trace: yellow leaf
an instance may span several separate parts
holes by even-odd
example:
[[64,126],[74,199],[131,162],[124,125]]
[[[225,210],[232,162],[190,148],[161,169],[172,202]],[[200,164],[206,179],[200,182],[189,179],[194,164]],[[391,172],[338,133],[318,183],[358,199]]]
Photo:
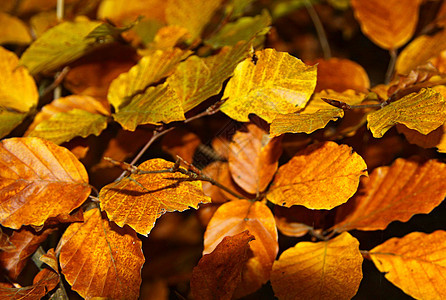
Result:
[[240,63],[234,71],[234,75],[229,81],[225,89],[223,98],[228,98],[226,102],[221,106],[221,110],[230,117],[241,122],[249,122],[248,114],[253,113],[270,123],[278,114],[292,113],[304,107],[314,90],[316,83],[316,66],[308,66],[298,59],[284,52],[278,52],[273,49],[264,49],[266,50],[256,52],[257,60],[250,58]]
[[35,41],[31,45],[23,54],[20,60],[20,64],[26,66],[33,75],[38,73],[51,71],[58,68],[63,65],[73,61],[88,52],[104,44],[98,41],[94,38],[87,38],[89,33],[102,23],[95,21],[89,21],[84,19],[80,19],[74,22],[64,22],[51,28],[44,33]]
[[210,0],[206,1],[198,0],[190,0],[186,1],[182,0],[167,0],[166,14],[166,18],[169,25],[177,25],[187,29],[190,34],[195,38],[199,37],[205,27],[209,22],[214,14],[222,4],[223,0]]
[[205,58],[201,58],[195,55],[190,57],[185,61],[179,64],[175,71],[167,80],[168,84],[173,88],[180,99],[185,112],[189,111],[210,97],[219,93],[225,80],[231,76],[238,63],[247,57],[250,49],[250,44],[242,42],[233,47],[224,47],[218,54]]
[[300,242],[294,247],[288,249],[283,252],[278,260],[274,262],[273,269],[271,276],[271,283],[275,294],[280,300],[290,299],[301,300],[312,299],[331,299],[335,300],[350,299],[356,294],[362,279],[362,265],[363,259],[359,249],[359,242],[348,233],[344,233],[331,240],[314,243],[310,242]]
[[430,88],[422,89],[417,93],[412,93],[372,113],[367,115],[368,127],[375,138],[381,138],[390,128],[396,124],[403,124],[409,128],[414,129],[423,134],[427,134],[444,124],[446,120],[446,102],[441,94]]
[[[188,176],[180,173],[160,173],[158,174],[146,174],[132,175],[117,182],[109,184],[101,189],[100,193],[101,209],[106,212],[110,220],[121,226],[128,225],[134,229],[139,233],[145,235],[149,234],[155,223],[156,219],[166,212],[179,211],[184,211],[191,207],[197,209],[199,203],[210,203],[210,198],[204,195],[200,181],[190,181]],[[145,162],[137,168],[147,171],[165,170],[169,168],[173,167],[173,163],[160,159],[153,159]]]
[[143,16],[150,20],[156,20],[161,22],[165,22],[165,10],[168,1],[162,0],[102,0],[98,9],[98,19],[109,19],[119,25],[123,25],[138,18],[138,16]]
[[19,18],[10,15],[2,12],[0,12],[0,44],[4,44],[8,43],[15,44],[29,44],[32,40],[31,36],[27,27]]
[[369,178],[364,178],[357,194],[344,205],[338,208],[334,229],[339,232],[356,229],[363,230],[383,230],[393,221],[398,220],[404,222],[408,221],[414,214],[429,213],[442,202],[446,195],[446,182],[442,179],[446,173],[446,164],[433,160],[422,164],[414,160],[407,160],[399,158],[389,167],[379,167],[373,171]]
[[204,237],[204,247],[203,254],[211,253],[223,239],[226,236],[232,236],[247,230],[256,238],[249,244],[252,251],[253,255],[248,261],[242,273],[242,281],[240,286],[236,289],[234,297],[239,298],[254,292],[269,280],[272,265],[278,252],[278,245],[277,241],[278,237],[274,217],[268,207],[259,201],[253,202],[246,200],[237,200],[222,204],[214,214],[207,227]]
[[407,294],[416,299],[446,299],[446,288],[444,284],[444,279],[446,276],[446,258],[444,254],[446,250],[446,232],[439,230],[430,234],[415,232],[409,234],[401,238],[393,238],[374,248],[369,253],[378,270],[385,273],[385,278],[401,289]]
[[39,37],[45,32],[52,27],[56,26],[59,22],[56,11],[43,11],[31,17],[29,22],[32,29],[35,34],[36,37]]
[[331,209],[347,201],[357,190],[359,183],[359,177],[363,175],[367,175],[367,167],[363,159],[349,147],[345,145],[339,145],[333,142],[326,142],[324,143],[311,145],[294,156],[288,163],[280,167],[268,192],[267,197],[268,200],[278,205],[289,207],[293,205],[302,205],[311,209]]
[[94,297],[103,297],[107,299],[138,299],[141,282],[141,269],[145,260],[141,249],[142,245],[135,232],[129,228],[120,228],[102,217],[99,209],[92,209],[84,213],[85,223],[72,223],[66,230],[61,238],[57,252],[60,252],[60,262],[61,270],[72,289],[88,300]]
[[2,138],[9,134],[10,132],[24,120],[28,113],[12,112],[7,110],[0,107],[0,138]]
[[375,43],[382,48],[387,49],[396,49],[402,46],[411,38],[415,31],[418,20],[419,8],[422,0],[369,0],[365,1],[361,0],[352,0],[351,4],[356,18],[360,24],[363,33]]
[[0,219],[3,226],[18,229],[23,225],[41,226],[48,218],[57,216],[61,214],[67,214],[82,204],[87,198],[90,193],[90,187],[88,183],[88,176],[84,167],[69,150],[38,138],[12,138],[4,140],[0,143],[0,200],[2,204],[0,211]]

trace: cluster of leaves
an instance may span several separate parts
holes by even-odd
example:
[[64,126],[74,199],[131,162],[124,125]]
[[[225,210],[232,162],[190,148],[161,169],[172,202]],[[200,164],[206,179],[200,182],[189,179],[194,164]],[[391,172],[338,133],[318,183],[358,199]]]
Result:
[[[63,21],[55,1],[9,0],[0,9],[0,89],[0,226],[0,264],[3,270],[0,297],[11,299],[67,298],[67,286],[84,298],[130,299],[167,297],[167,285],[176,285],[178,293],[198,299],[226,299],[247,297],[269,283],[278,299],[349,299],[355,296],[362,279],[363,256],[372,261],[390,282],[412,297],[420,299],[446,299],[445,276],[446,227],[430,233],[413,232],[399,238],[395,237],[362,251],[354,232],[384,230],[394,221],[408,222],[414,214],[429,214],[446,197],[445,164],[439,159],[446,150],[446,33],[445,26],[446,6],[442,1],[386,0],[353,1],[153,0],[66,0]],[[279,48],[293,49],[277,35],[284,16],[309,12],[324,45],[323,31],[318,16],[326,11],[344,16],[352,12],[364,35],[391,55],[387,82],[371,87],[367,72],[358,64],[345,58],[306,59],[306,63]],[[154,260],[149,250],[143,255],[143,240],[164,238],[168,235],[198,247],[203,256],[193,270],[187,266],[198,261],[187,251],[169,268],[170,255],[141,274],[142,266]],[[418,150],[406,152],[400,133]],[[145,273],[151,273],[152,282],[139,291]],[[151,146],[163,135],[161,149],[148,151]],[[63,97],[51,95],[52,89],[62,89]],[[279,235],[294,244],[279,243]],[[30,279],[33,264],[39,269]],[[207,133],[209,144],[200,141]],[[420,17],[433,10],[435,16]],[[164,159],[170,153],[174,162]],[[186,288],[177,285],[186,280]],[[264,48],[265,42],[275,48]],[[398,55],[397,50],[407,44]]]

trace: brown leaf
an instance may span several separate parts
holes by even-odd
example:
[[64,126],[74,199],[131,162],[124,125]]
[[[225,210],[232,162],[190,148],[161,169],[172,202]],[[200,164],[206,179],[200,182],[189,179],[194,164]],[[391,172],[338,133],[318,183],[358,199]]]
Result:
[[339,145],[333,142],[326,142],[324,143],[311,145],[294,156],[288,163],[280,167],[270,188],[267,195],[268,200],[278,205],[289,207],[293,205],[302,205],[311,209],[330,209],[341,204],[346,202],[357,190],[360,176],[367,175],[367,167],[363,159],[349,147],[345,145]]
[[408,221],[414,214],[428,213],[441,203],[446,195],[446,182],[442,179],[446,173],[446,165],[433,159],[423,163],[399,158],[389,167],[379,167],[372,172],[369,178],[363,178],[361,186],[357,194],[338,210],[334,229],[339,232],[355,229],[364,230],[383,230],[393,221],[398,220],[404,222]]
[[406,127],[406,126],[398,124],[396,127],[399,133],[403,133],[409,143],[418,145],[424,148],[432,148],[436,147],[438,152],[445,153],[446,151],[446,124],[444,124],[438,128],[426,135],[423,134],[415,130]]
[[213,216],[206,230],[204,237],[204,247],[203,254],[207,254],[213,251],[225,236],[232,236],[247,230],[256,238],[249,244],[254,256],[249,259],[242,274],[242,282],[236,290],[234,297],[241,297],[249,294],[255,291],[268,281],[273,263],[278,251],[278,245],[277,241],[278,237],[274,217],[268,207],[264,204],[260,202],[253,202],[246,200],[237,200],[222,204]]
[[84,298],[103,297],[114,299],[138,299],[141,280],[140,270],[145,260],[141,249],[142,243],[131,228],[120,228],[111,222],[102,219],[99,209],[92,209],[84,213],[85,223],[74,223],[69,226],[62,237],[57,252],[60,252],[60,262],[61,270],[69,284]]
[[164,136],[162,140],[162,147],[163,151],[169,153],[175,160],[177,155],[184,159],[189,163],[193,163],[193,156],[197,148],[201,143],[200,138],[195,134],[186,130],[187,129],[177,128]]
[[83,203],[90,193],[90,189],[87,172],[83,166],[70,151],[43,139],[27,137],[29,138],[14,138],[3,140],[0,144],[0,179],[0,202],[2,203],[0,211],[0,219],[3,226],[18,229],[23,225],[41,226],[49,217],[55,217],[61,214],[68,214]]
[[194,298],[198,300],[203,299],[225,299],[229,300],[232,299],[234,291],[242,279],[242,271],[249,258],[249,242],[255,239],[253,235],[250,235],[247,230],[233,236],[226,236],[210,254],[205,254],[200,260],[198,264],[193,270],[190,282],[191,288],[191,292]]
[[323,210],[310,210],[303,206],[296,205],[289,208],[278,206],[274,206],[274,214],[276,222],[277,227],[282,234],[287,236],[298,237],[302,237],[310,230],[318,228],[322,228],[324,225],[324,219],[327,211]]
[[12,251],[16,249],[15,245],[10,240],[10,236],[3,232],[2,228],[0,226],[0,250],[3,251]]
[[271,276],[271,282],[275,295],[280,299],[331,299],[335,300],[346,299],[351,299],[356,293],[362,278],[362,265],[363,259],[359,249],[359,241],[346,232],[331,240],[314,243],[308,242],[300,242],[295,247],[290,248],[283,252],[278,260],[274,262],[273,269]]

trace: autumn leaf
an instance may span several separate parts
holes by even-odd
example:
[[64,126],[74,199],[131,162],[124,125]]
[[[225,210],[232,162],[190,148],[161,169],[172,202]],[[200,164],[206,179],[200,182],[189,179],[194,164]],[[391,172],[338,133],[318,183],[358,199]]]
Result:
[[60,252],[60,262],[61,270],[67,281],[83,298],[90,299],[96,297],[104,297],[114,299],[138,299],[141,280],[140,270],[145,260],[141,249],[142,245],[135,232],[129,228],[120,228],[114,224],[102,218],[99,209],[92,209],[84,213],[85,223],[73,223],[67,228],[60,241],[60,247],[55,251]]
[[194,133],[182,128],[176,128],[176,129],[168,133],[163,137],[162,142],[162,150],[168,153],[175,159],[177,155],[184,159],[184,160],[188,162],[192,162],[193,160],[194,153],[201,143],[200,138]]
[[446,290],[444,284],[444,279],[446,275],[446,260],[444,254],[446,247],[446,232],[439,230],[429,234],[418,232],[411,233],[401,238],[393,238],[376,247],[369,251],[369,254],[379,271],[385,273],[386,280],[387,279],[406,293],[416,299],[442,299],[446,297]]
[[326,219],[326,215],[328,211],[324,210],[312,210],[303,206],[295,205],[288,208],[280,206],[274,206],[274,213],[277,229],[284,235],[294,237],[301,237],[305,235],[310,231],[317,230],[324,227],[324,220]]
[[424,148],[432,148],[436,147],[438,152],[446,153],[446,125],[444,124],[438,128],[426,135],[422,134],[415,130],[407,128],[406,126],[399,124],[396,127],[399,133],[403,133],[409,143],[418,145]]
[[[203,194],[200,181],[191,181],[189,176],[179,173],[159,173],[157,174],[134,174],[119,181],[108,185],[102,188],[99,196],[101,203],[101,209],[106,212],[110,220],[122,227],[126,224],[133,228],[139,233],[145,235],[149,234],[154,226],[156,219],[166,212],[179,211],[184,211],[191,207],[197,209],[199,203],[209,203],[210,199]],[[160,159],[153,159],[145,162],[137,167],[141,170],[146,171],[154,171],[165,170],[173,167],[173,163]]]
[[286,164],[280,167],[268,192],[267,199],[275,204],[288,207],[295,205],[302,205],[311,209],[330,209],[346,202],[357,191],[360,176],[367,175],[367,167],[363,159],[349,147],[345,145],[339,145],[333,142],[325,142],[321,144],[314,144],[309,146],[297,154]]
[[23,21],[16,17],[2,12],[0,12],[0,44],[29,44],[32,40],[31,36],[27,27]]
[[230,117],[238,121],[245,122],[249,121],[248,114],[253,113],[270,123],[279,114],[292,113],[304,107],[313,92],[316,82],[316,67],[306,65],[298,59],[284,52],[278,52],[273,49],[266,49],[255,53],[257,60],[254,61],[250,58],[245,60],[238,65],[234,72],[234,76],[230,79],[225,89],[223,98],[228,98],[226,102],[221,106],[221,110]]
[[446,119],[446,102],[441,94],[430,88],[426,88],[417,93],[412,93],[372,113],[368,114],[367,118],[368,126],[375,138],[381,138],[390,128],[396,124],[403,124],[409,128],[414,129],[423,134],[428,134],[445,123]]
[[362,32],[376,44],[382,48],[389,50],[398,48],[405,44],[414,34],[418,20],[419,8],[421,0],[372,0],[366,1],[356,0],[352,0],[351,3],[355,16],[361,27]]
[[389,167],[385,166],[375,169],[368,178],[363,178],[361,186],[357,194],[338,210],[334,229],[339,232],[355,229],[364,230],[383,230],[393,221],[398,220],[404,222],[408,221],[414,214],[429,213],[442,202],[446,195],[446,185],[442,179],[446,171],[445,164],[432,159],[422,164],[416,160],[407,160],[399,158]]
[[362,265],[363,259],[359,249],[359,242],[348,233],[344,233],[331,240],[314,243],[310,242],[300,242],[294,247],[288,249],[283,252],[278,260],[274,262],[273,269],[271,276],[271,282],[275,295],[280,299],[351,299],[356,293],[362,278]]
[[224,237],[222,241],[217,246],[210,254],[205,254],[200,260],[198,264],[193,270],[191,278],[191,292],[195,300],[204,299],[231,299],[235,290],[242,279],[241,275],[244,267],[249,258],[250,251],[249,242],[255,239],[248,231],[244,231],[236,235]]
[[236,290],[234,296],[238,298],[249,294],[259,289],[262,284],[266,283],[269,279],[272,265],[278,252],[277,235],[277,230],[275,224],[274,217],[268,207],[264,204],[260,202],[253,202],[246,200],[238,200],[225,203],[220,206],[213,216],[207,227],[204,237],[204,246],[203,255],[211,253],[223,239],[226,236],[232,236],[247,230],[256,238],[250,244],[253,255],[248,261],[242,275],[242,282]]
[[39,37],[45,32],[49,29],[59,24],[61,22],[57,19],[57,15],[56,11],[43,11],[31,16],[31,17],[29,21],[30,26],[32,29],[36,37]]
[[29,138],[14,138],[3,140],[0,144],[0,200],[2,204],[0,211],[0,219],[3,226],[18,229],[23,225],[29,225],[38,226],[43,225],[48,218],[55,217],[61,214],[67,214],[82,204],[87,198],[90,193],[90,189],[87,172],[83,166],[70,151],[43,139],[27,137]]
[[281,138],[270,138],[267,132],[260,128],[255,123],[251,123],[246,126],[245,132],[241,130],[236,132],[229,146],[229,158],[228,156],[229,167],[232,177],[237,184],[247,192],[252,194],[256,194],[264,191],[272,179],[278,167],[278,160],[282,153],[281,142]]
[[165,22],[165,12],[167,1],[163,0],[139,1],[141,0],[106,0],[100,2],[98,9],[98,19],[109,19],[118,24],[123,25],[131,21],[133,21],[139,16],[143,16],[147,19],[153,19],[161,22]]

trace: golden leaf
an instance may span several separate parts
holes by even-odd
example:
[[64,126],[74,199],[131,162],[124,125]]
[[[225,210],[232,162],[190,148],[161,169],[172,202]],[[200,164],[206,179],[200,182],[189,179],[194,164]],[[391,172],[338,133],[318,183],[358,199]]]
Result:
[[70,151],[47,141],[37,138],[13,138],[0,141],[0,179],[0,202],[2,203],[0,211],[0,219],[3,226],[18,229],[23,225],[41,226],[49,217],[55,217],[61,214],[67,214],[82,204],[87,198],[90,193],[90,188],[88,184],[88,176],[86,170]]
[[149,19],[165,22],[165,11],[168,1],[162,0],[102,0],[98,9],[98,19],[109,19],[120,25],[124,25],[131,21],[135,21],[139,16],[143,16]]
[[62,236],[57,252],[60,252],[60,262],[61,270],[67,281],[71,285],[73,290],[78,292],[81,296],[87,299],[94,297],[105,297],[109,299],[138,299],[141,281],[141,269],[145,260],[141,249],[142,245],[135,232],[129,228],[120,228],[114,224],[102,218],[99,209],[92,209],[84,213],[85,223],[74,223],[69,226]]
[[278,252],[278,245],[277,241],[278,237],[274,217],[268,207],[264,204],[260,202],[253,202],[246,200],[237,200],[222,204],[215,213],[209,223],[204,236],[204,247],[203,254],[211,253],[223,239],[226,236],[232,236],[247,230],[256,238],[249,244],[254,256],[248,260],[242,274],[242,282],[236,290],[234,296],[237,298],[250,294],[258,289],[269,280],[272,265]]
[[446,249],[446,232],[438,230],[430,234],[415,232],[409,234],[401,238],[393,238],[376,247],[368,253],[379,271],[383,272],[388,280],[401,289],[407,294],[417,299],[444,299],[446,296],[446,289],[444,283],[444,279],[446,276],[446,259],[444,254]]
[[434,160],[430,160],[422,164],[416,161],[399,158],[389,167],[379,167],[372,172],[369,178],[364,178],[358,193],[343,206],[338,209],[336,220],[335,230],[339,232],[355,229],[364,230],[384,230],[390,222],[397,220],[406,222],[415,214],[428,213],[441,203],[446,195],[446,182],[442,179],[446,173],[446,164]]
[[0,12],[0,44],[5,44],[9,43],[14,44],[26,44],[31,43],[32,39],[28,29],[26,25],[18,18],[2,12]]
[[292,113],[304,107],[313,92],[316,82],[316,67],[306,65],[298,59],[284,52],[278,52],[273,49],[264,49],[266,50],[256,52],[257,59],[256,63],[250,58],[240,63],[234,71],[234,75],[229,81],[225,89],[223,98],[228,98],[226,102],[221,106],[221,110],[230,117],[241,122],[249,122],[248,114],[253,113],[270,123],[278,114]]
[[[189,176],[179,173],[161,173],[157,174],[142,174],[132,175],[114,183],[109,184],[101,189],[99,197],[101,202],[101,209],[106,212],[110,220],[121,226],[127,224],[141,234],[148,235],[154,226],[156,219],[166,212],[179,211],[183,211],[192,208],[198,209],[198,203],[210,203],[210,198],[204,195],[202,189],[200,181],[191,181]],[[147,171],[165,170],[169,168],[173,167],[173,163],[160,159],[152,159],[141,164],[138,168]]]
[[427,134],[444,124],[446,120],[446,102],[441,94],[430,88],[426,88],[417,93],[412,93],[374,112],[367,115],[368,127],[375,138],[381,138],[390,128],[396,124],[403,124],[409,128],[414,129],[423,134]]
[[275,295],[280,299],[331,299],[335,300],[346,299],[351,299],[356,293],[362,278],[362,265],[363,259],[359,249],[359,241],[346,232],[331,240],[314,243],[310,242],[300,242],[294,247],[288,249],[283,252],[278,260],[274,262],[273,269],[271,276],[271,282]]
[[323,142],[325,143],[311,145],[306,148],[297,154],[286,164],[280,167],[268,192],[267,197],[268,200],[278,205],[289,207],[293,205],[302,205],[311,209],[331,209],[347,201],[357,191],[360,176],[367,175],[367,167],[363,159],[349,147],[345,145],[339,145],[334,142]]
[[446,123],[426,135],[422,134],[415,130],[407,128],[406,126],[398,124],[396,127],[399,133],[403,133],[409,143],[418,145],[424,148],[432,148],[436,147],[438,152],[446,153]]

